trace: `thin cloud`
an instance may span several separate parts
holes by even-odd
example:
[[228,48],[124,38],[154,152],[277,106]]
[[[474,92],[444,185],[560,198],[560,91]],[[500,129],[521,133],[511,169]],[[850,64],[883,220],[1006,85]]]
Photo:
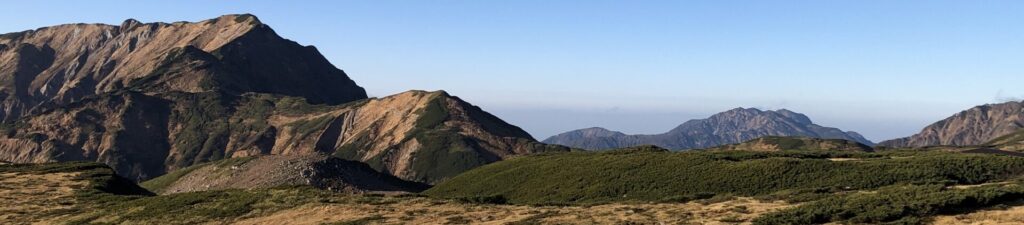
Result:
[[1003,90],[998,90],[994,99],[998,102],[1010,102],[1017,101],[1015,102],[1024,101],[1024,96],[1018,96],[1006,95]]

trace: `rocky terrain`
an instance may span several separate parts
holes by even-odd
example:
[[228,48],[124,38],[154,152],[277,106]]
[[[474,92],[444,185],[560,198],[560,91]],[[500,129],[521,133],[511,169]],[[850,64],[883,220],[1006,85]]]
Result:
[[363,162],[384,173],[419,182],[436,182],[475,167],[516,155],[548,151],[569,151],[564,147],[541,144],[524,131],[458,98],[443,92],[412,91],[381,98],[367,99],[364,91],[311,47],[283,39],[252,15],[230,15],[200,22],[154,23],[144,24],[130,19],[120,26],[89,24],[60,25],[1,36],[0,92],[5,93],[3,119],[10,121],[0,126],[0,160],[18,163],[85,160],[106,163],[126,177],[138,181],[150,179],[181,168],[227,158],[261,155],[295,155],[326,154]]
[[167,194],[216,190],[272,188],[286,186],[309,186],[330,191],[353,193],[415,193],[428,189],[429,185],[401,180],[393,176],[381,173],[360,162],[340,159],[320,154],[310,155],[271,155],[236,158],[198,165],[175,171],[169,174],[143,182],[142,186],[158,194]]
[[175,92],[196,93],[214,91],[233,93],[258,92],[303,97],[311,102],[336,104],[366,98],[366,93],[341,71],[329,63],[314,47],[301,45],[280,37],[269,27],[251,15],[229,15],[199,22],[145,23],[129,19],[119,26],[99,24],[68,24],[0,35],[0,95],[3,99],[0,105],[0,120],[13,121],[46,105],[71,103],[94,95],[129,89],[140,89],[147,93],[162,93]]
[[975,107],[958,113],[952,116],[934,123],[926,127],[919,133],[908,137],[880,142],[879,146],[896,147],[921,147],[939,145],[963,146],[984,144],[999,137],[1013,133],[1024,128],[1024,102],[1008,102],[999,104],[989,104]]
[[130,178],[144,180],[192,165],[227,158],[269,154],[284,155],[332,154],[342,158],[365,162],[380,171],[413,181],[434,182],[475,167],[516,155],[550,151],[569,151],[567,148],[538,143],[522,130],[444,92],[411,91],[383,98],[374,98],[337,106],[310,105],[298,98],[252,95],[233,97],[208,93],[151,96],[135,92],[125,92],[82,101],[26,118],[8,128],[6,137],[0,137],[0,159],[15,162],[33,162],[87,160],[107,163]]
[[780,137],[770,136],[758,138],[748,141],[742,143],[725,145],[706,149],[704,150],[733,151],[739,150],[752,151],[772,151],[795,150],[832,151],[853,151],[870,152],[875,150],[872,147],[853,141],[841,139],[823,139],[803,137]]
[[572,131],[550,137],[544,140],[545,143],[556,144],[592,150],[610,149],[641,145],[655,145],[674,150],[706,148],[727,144],[733,144],[765,136],[797,136],[832,139],[842,139],[854,141],[869,145],[874,144],[855,132],[847,132],[834,128],[821,126],[813,123],[807,116],[787,110],[765,111],[752,108],[738,108],[713,115],[705,119],[691,120],[665,133],[650,135],[629,135],[600,128],[591,128]]

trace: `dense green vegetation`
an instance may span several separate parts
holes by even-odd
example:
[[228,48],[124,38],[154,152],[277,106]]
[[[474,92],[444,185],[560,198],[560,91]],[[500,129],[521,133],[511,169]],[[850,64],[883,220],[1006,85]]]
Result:
[[988,185],[980,187],[959,189],[951,188],[941,185],[900,185],[881,188],[873,192],[868,192],[834,195],[820,200],[784,210],[764,215],[753,222],[756,224],[820,224],[830,222],[849,222],[859,224],[879,224],[883,223],[898,224],[920,224],[926,221],[928,216],[947,213],[956,213],[1017,200],[1024,198],[1024,187],[1017,184],[1009,185]]
[[[872,189],[897,184],[974,184],[1005,179],[1024,172],[1024,158],[1007,156],[942,152],[849,153],[835,152],[704,152],[698,151],[677,153],[653,151],[612,151],[597,153],[572,153],[550,154],[518,158],[495,163],[464,173],[425,192],[431,196],[448,198],[501,197],[514,204],[587,204],[617,201],[669,201],[675,199],[687,199],[703,193],[713,193],[719,195],[758,196],[797,190],[826,190],[832,192]],[[854,160],[834,161],[829,158],[853,158]]]

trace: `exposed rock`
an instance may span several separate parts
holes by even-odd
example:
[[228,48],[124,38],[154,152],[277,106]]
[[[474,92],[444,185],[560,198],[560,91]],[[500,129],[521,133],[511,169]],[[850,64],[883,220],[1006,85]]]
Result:
[[919,133],[908,137],[880,142],[879,146],[894,147],[920,147],[938,145],[965,146],[984,144],[1002,136],[1013,133],[1024,128],[1024,102],[1008,102],[999,104],[989,104],[975,107],[958,113],[948,118],[941,120],[926,127]]
[[69,103],[95,95],[133,88],[148,93],[219,91],[229,93],[259,92],[304,97],[311,102],[337,104],[365,98],[365,91],[346,76],[344,72],[334,67],[313,47],[301,45],[282,38],[252,15],[229,15],[194,23],[142,23],[129,19],[120,26],[97,24],[68,24],[0,35],[0,121],[13,121],[45,105]]
[[84,160],[106,163],[123,175],[135,180],[144,180],[193,165],[227,158],[261,155],[295,155],[330,154],[367,163],[379,171],[419,182],[436,182],[469,169],[512,156],[547,151],[568,151],[565,147],[541,144],[523,131],[447,93],[413,91],[383,98],[367,99],[364,91],[310,46],[302,46],[278,36],[252,15],[229,15],[200,22],[144,23],[129,19],[119,26],[96,24],[70,24],[0,35],[0,120],[5,121],[0,138],[0,159],[17,163]]
[[807,116],[784,109],[775,111],[764,111],[752,108],[738,108],[713,115],[707,119],[693,120],[688,121],[666,133],[651,135],[629,135],[600,128],[590,128],[568,132],[550,137],[543,142],[593,150],[610,149],[642,145],[655,145],[670,149],[690,149],[705,148],[727,144],[738,143],[760,137],[769,136],[797,136],[832,139],[842,139],[854,141],[869,145],[874,144],[855,132],[847,132],[834,128],[821,126],[813,123]]
[[285,186],[310,186],[322,189],[350,193],[383,192],[387,193],[402,192],[418,192],[430,187],[425,184],[405,181],[393,176],[377,172],[364,163],[340,159],[321,154],[313,154],[301,156],[270,155],[229,159],[194,166],[143,183],[144,186],[160,194],[166,194],[215,190],[271,188]]
[[422,182],[435,182],[473,168],[516,155],[550,151],[569,151],[564,147],[541,144],[517,127],[506,123],[482,110],[444,92],[411,91],[383,98],[374,98],[336,106],[308,104],[299,98],[255,94],[233,96],[216,93],[177,93],[151,96],[136,92],[127,91],[87,99],[26,118],[6,128],[7,137],[0,137],[0,160],[16,162],[35,162],[85,160],[107,163],[130,178],[144,180],[178,169],[197,164],[227,158],[270,154],[283,155],[334,154],[342,158],[366,162],[376,169],[402,178]]

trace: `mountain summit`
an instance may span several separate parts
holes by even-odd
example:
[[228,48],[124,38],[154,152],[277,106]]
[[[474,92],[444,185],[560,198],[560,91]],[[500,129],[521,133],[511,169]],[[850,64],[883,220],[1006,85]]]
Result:
[[323,154],[365,163],[377,171],[404,179],[428,183],[440,181],[469,169],[517,155],[546,151],[569,151],[564,147],[541,144],[521,129],[445,92],[410,91],[382,98],[367,98],[365,91],[311,47],[283,39],[252,15],[228,15],[200,22],[146,23],[130,20],[119,26],[91,24],[63,25],[4,35],[0,38],[0,94],[3,99],[0,119],[7,120],[0,128],[0,160],[18,163],[34,163],[56,161],[96,161],[109,165],[119,173],[133,180],[146,180],[190,166],[223,159],[264,155],[300,155]]
[[66,104],[95,95],[128,89],[140,90],[149,93],[183,92],[192,93],[212,91],[234,94],[252,92],[277,94],[302,97],[313,103],[337,104],[367,98],[364,89],[358,86],[342,71],[333,66],[313,46],[303,46],[279,36],[268,26],[262,23],[253,15],[243,14],[223,16],[199,22],[145,23],[130,19],[119,25],[91,24],[68,24],[0,35],[0,121],[12,121],[38,110],[41,106]]
[[839,129],[821,126],[814,123],[805,115],[784,109],[763,111],[755,108],[737,108],[713,115],[708,118],[688,121],[665,133],[650,135],[627,135],[620,132],[611,131],[601,128],[591,128],[572,131],[550,137],[543,142],[548,143],[595,150],[627,147],[641,145],[655,145],[671,149],[686,149],[705,148],[728,144],[738,143],[765,136],[799,136],[819,138],[842,139],[854,141],[869,145],[873,143],[855,132],[845,132]]
[[921,132],[908,137],[885,141],[878,145],[890,147],[921,147],[935,145],[950,145],[959,146],[984,144],[995,139],[1024,129],[1024,102],[1012,101],[998,104],[990,104],[978,106],[962,111],[954,115],[923,128]]

